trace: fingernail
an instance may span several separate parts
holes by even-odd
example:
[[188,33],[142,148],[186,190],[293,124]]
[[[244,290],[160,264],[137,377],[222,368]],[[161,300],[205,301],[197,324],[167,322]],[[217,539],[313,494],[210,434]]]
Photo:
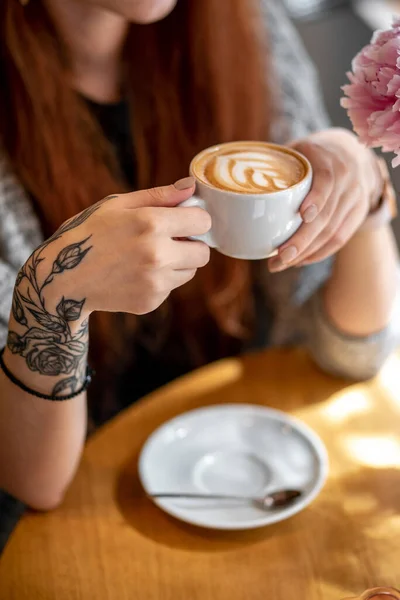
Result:
[[292,246],[290,246],[286,248],[281,252],[280,252],[279,256],[282,262],[285,264],[289,263],[295,259],[297,255],[297,251],[296,247]]
[[312,204],[305,210],[302,216],[304,222],[306,223],[310,223],[315,220],[318,214],[318,209],[316,205]]
[[181,179],[176,182],[175,181],[174,187],[178,190],[183,190],[191,188],[195,185],[195,178],[190,176],[185,178]]
[[285,267],[280,260],[276,260],[276,261],[270,263],[269,265],[269,269],[271,273],[275,273],[281,271],[285,269]]

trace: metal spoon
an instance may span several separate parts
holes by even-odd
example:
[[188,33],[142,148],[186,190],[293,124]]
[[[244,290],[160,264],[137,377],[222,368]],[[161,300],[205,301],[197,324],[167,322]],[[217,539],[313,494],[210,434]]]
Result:
[[254,497],[233,495],[213,494],[183,493],[158,493],[148,494],[149,497],[153,499],[187,499],[222,500],[233,500],[249,502],[264,510],[268,510],[285,507],[301,496],[302,492],[298,490],[290,489],[286,489],[273,492],[261,497]]

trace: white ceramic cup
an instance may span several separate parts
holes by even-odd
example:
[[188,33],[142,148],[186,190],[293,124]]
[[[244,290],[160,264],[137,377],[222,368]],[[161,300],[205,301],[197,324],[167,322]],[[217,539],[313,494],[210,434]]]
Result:
[[[308,160],[297,151],[274,144],[257,142],[258,146],[263,145],[268,148],[292,154],[305,165],[305,175],[299,182],[283,190],[259,194],[230,192],[215,187],[200,180],[196,175],[194,166],[204,154],[215,151],[222,147],[234,147],[239,143],[234,142],[208,148],[195,156],[190,165],[190,173],[196,180],[196,194],[180,205],[190,207],[200,207],[208,212],[212,219],[212,229],[205,234],[193,238],[204,242],[209,246],[230,257],[251,260],[263,259],[275,255],[278,247],[290,238],[303,222],[298,210],[311,188],[312,182],[312,167]],[[249,142],[238,142],[241,144],[252,144]]]

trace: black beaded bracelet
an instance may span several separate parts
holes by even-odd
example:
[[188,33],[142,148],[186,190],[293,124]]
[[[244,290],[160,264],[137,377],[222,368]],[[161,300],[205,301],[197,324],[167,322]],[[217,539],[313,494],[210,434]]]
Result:
[[71,399],[86,391],[90,384],[91,383],[94,372],[89,366],[87,366],[85,378],[83,384],[79,390],[64,396],[49,395],[33,390],[27,386],[11,373],[4,362],[3,356],[5,349],[4,347],[0,352],[0,366],[8,379],[22,390],[32,395],[46,400],[55,401],[62,401]]

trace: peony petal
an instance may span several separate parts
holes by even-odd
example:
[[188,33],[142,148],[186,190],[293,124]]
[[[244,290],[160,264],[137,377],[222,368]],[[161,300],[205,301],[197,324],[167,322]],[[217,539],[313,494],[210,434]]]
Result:
[[393,27],[386,31],[378,31],[374,33],[370,44],[361,49],[352,62],[352,71],[347,76],[349,83],[342,87],[344,95],[340,102],[341,106],[346,109],[354,130],[362,142],[371,147],[382,147],[384,152],[395,152],[396,156],[393,160],[393,166],[400,166],[400,18],[393,20]]
[[387,108],[388,102],[386,98],[376,92],[373,96],[369,92],[373,89],[372,86],[355,86],[351,85],[349,86],[345,86],[342,88],[345,93],[348,97],[352,101],[353,105],[357,105],[364,108],[369,108],[371,112],[379,110],[383,110]]
[[[396,137],[400,136],[400,118],[397,112],[394,116],[396,117],[396,121],[393,122],[387,129],[386,135],[395,135]],[[399,148],[400,146],[400,138],[398,138]]]
[[385,92],[381,92],[387,95],[392,96],[396,95],[396,93],[400,88],[400,76],[395,69],[391,68],[381,68],[378,73],[378,79],[380,84],[386,88]]
[[378,136],[382,136],[388,128],[389,128],[393,125],[399,120],[398,114],[394,113],[390,110],[373,113],[368,119],[369,129],[369,134],[373,137]]
[[400,51],[400,39],[396,38],[386,42],[381,48],[377,49],[374,53],[374,58],[378,63],[395,66],[399,57]]
[[371,41],[371,45],[380,45],[384,43],[392,37],[392,30],[376,30],[373,34]]

